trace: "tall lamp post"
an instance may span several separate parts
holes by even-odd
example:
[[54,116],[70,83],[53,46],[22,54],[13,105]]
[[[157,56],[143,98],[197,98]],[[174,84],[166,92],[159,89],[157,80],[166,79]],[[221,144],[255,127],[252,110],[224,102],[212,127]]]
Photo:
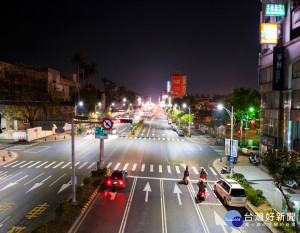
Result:
[[98,105],[99,108],[101,108],[102,104],[100,101],[98,104],[95,104],[95,113]]
[[190,107],[185,104],[183,104],[183,108],[187,107],[189,110],[189,136],[191,136],[190,131]]
[[220,110],[225,109],[229,115],[231,119],[231,151],[230,149],[231,153],[231,156],[233,156],[233,115],[234,117],[233,112],[233,107],[232,105],[232,110],[231,112],[221,104],[220,104],[216,107]]
[[75,117],[77,114],[77,107],[79,106],[83,106],[83,102],[81,100],[77,105],[75,102]]

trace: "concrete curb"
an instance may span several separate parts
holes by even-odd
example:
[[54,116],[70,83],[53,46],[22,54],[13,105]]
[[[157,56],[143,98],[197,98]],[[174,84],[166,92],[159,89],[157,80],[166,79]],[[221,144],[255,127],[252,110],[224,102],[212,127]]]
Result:
[[[14,161],[19,157],[18,153],[15,152],[10,150],[3,150],[1,151],[7,151],[8,154],[8,151],[10,151],[13,155],[14,153],[14,157],[13,158],[9,158],[9,160],[4,161],[6,162],[0,163],[0,167],[2,167]],[[1,158],[2,160],[2,157]]]
[[[278,231],[277,231],[269,224],[268,224],[263,218],[261,222],[263,222],[266,227],[273,233],[278,233]],[[220,159],[217,159],[213,161],[213,167],[223,179],[227,179],[227,174],[222,174],[219,172],[218,171],[215,165],[215,163]],[[253,205],[247,201],[246,208],[247,206],[248,210],[250,209],[253,213],[257,215],[258,213],[255,209]],[[225,157],[224,157],[225,159],[227,158]]]

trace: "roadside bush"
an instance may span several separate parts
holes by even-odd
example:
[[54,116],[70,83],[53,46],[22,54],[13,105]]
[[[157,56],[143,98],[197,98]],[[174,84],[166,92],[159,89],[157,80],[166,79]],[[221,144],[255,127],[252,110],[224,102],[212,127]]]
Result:
[[77,186],[76,189],[76,195],[81,196],[82,195],[84,190],[83,186]]
[[92,187],[95,188],[101,185],[102,181],[102,179],[98,178],[99,179],[94,180],[92,184]]
[[65,213],[66,210],[69,209],[70,205],[71,204],[67,201],[63,201],[55,207],[55,212],[56,216],[60,217],[61,216]]
[[259,189],[257,189],[256,192],[258,196],[263,198],[263,191]]
[[103,167],[105,168],[95,170],[91,172],[92,176],[93,177],[97,176],[99,177],[107,175],[111,172],[110,171],[107,167]]
[[84,185],[90,186],[92,183],[92,177],[88,176],[84,178],[83,181]]
[[48,226],[47,222],[39,222],[36,227],[32,228],[30,231],[30,233],[48,233]]

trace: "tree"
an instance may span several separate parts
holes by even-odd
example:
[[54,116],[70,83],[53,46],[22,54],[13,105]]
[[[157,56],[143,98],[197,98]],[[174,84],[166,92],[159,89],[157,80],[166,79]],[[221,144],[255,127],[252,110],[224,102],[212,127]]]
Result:
[[[300,167],[298,163],[300,162],[300,153],[298,153],[293,151],[289,151],[285,146],[283,149],[274,152],[270,151],[266,152],[263,156],[263,160],[265,165],[268,170],[268,174],[274,179],[275,186],[279,189],[283,196],[287,204],[287,208],[291,213],[293,211],[291,206],[289,204],[289,195],[285,194],[282,188],[286,181],[294,181],[299,184],[300,182]],[[298,232],[297,223],[296,219],[295,224],[296,232]]]
[[191,113],[189,118],[189,114],[186,114],[181,117],[181,121],[185,122],[187,125],[189,122],[190,119],[191,124],[194,120],[194,115],[192,114]]
[[40,72],[30,69],[29,70],[25,64],[21,64],[5,67],[0,78],[0,88],[6,97],[6,101],[3,102],[3,104],[11,106],[16,106],[18,110],[23,117],[27,118],[30,124],[30,127],[33,127],[33,122],[37,117],[41,110],[42,110],[49,106],[54,104],[54,92],[53,87],[49,84],[47,79],[42,77],[41,76]]
[[71,62],[74,69],[76,68],[77,72],[77,82],[79,82],[79,77],[80,71],[85,60],[83,57],[82,53],[74,53],[71,59]]

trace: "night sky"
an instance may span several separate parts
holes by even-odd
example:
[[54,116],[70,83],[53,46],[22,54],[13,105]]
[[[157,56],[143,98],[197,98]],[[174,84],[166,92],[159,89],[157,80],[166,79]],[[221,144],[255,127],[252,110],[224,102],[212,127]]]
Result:
[[159,2],[158,1],[134,1],[83,1],[79,2],[71,1],[52,1],[47,4],[42,1],[32,1],[14,2],[9,6],[1,7],[6,14],[1,14],[0,60],[9,63],[24,62],[52,68],[65,73],[74,72],[70,60],[74,52],[82,52],[88,62],[93,61],[99,64],[99,79],[97,86],[103,89],[101,78],[105,76],[110,80],[115,81],[118,86],[124,85],[127,89],[134,90],[138,94],[151,96],[153,100],[157,100],[173,70],[180,70],[182,74],[188,76],[188,94],[194,94],[199,93],[220,94],[229,92],[234,87],[243,86],[257,89],[256,72],[259,48],[259,19],[261,4],[259,0],[198,1],[179,1]]

